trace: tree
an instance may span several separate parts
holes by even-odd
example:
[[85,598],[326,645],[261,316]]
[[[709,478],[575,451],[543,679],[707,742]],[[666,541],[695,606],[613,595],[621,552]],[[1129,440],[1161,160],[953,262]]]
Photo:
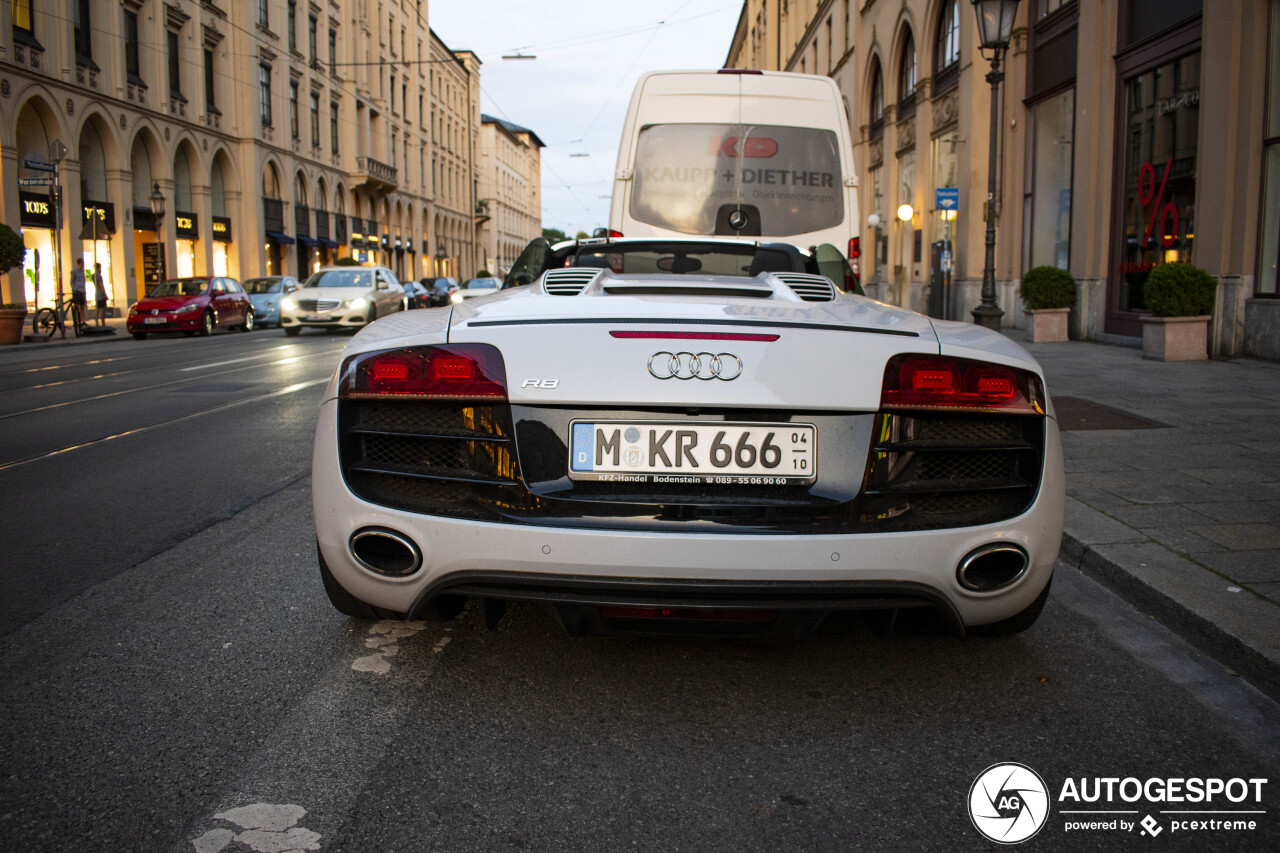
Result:
[[584,231],[580,230],[575,235],[576,239],[581,240],[589,239],[590,235]]
[[11,270],[22,265],[26,251],[23,237],[6,224],[0,222],[0,274],[6,273]]
[[553,245],[559,242],[566,241],[568,238],[565,232],[559,229],[553,228],[548,228],[544,227],[542,230],[542,236],[549,243]]

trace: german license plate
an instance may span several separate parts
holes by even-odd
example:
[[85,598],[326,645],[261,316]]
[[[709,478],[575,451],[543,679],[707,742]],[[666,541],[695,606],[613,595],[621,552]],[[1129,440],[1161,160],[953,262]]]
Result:
[[812,483],[816,477],[816,426],[809,424],[769,423],[703,423],[640,421],[595,422],[573,421],[570,427],[570,478],[577,480],[671,484],[780,485]]
[[160,317],[144,317],[144,324],[163,324],[168,322],[168,318],[164,317]]
[[325,314],[306,314],[303,319],[306,321],[319,322],[327,322],[332,319],[331,315]]

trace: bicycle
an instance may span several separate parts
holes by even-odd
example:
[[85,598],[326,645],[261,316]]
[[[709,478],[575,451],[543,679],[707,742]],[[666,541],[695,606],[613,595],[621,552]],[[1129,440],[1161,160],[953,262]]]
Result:
[[55,330],[60,331],[65,338],[66,328],[66,314],[71,311],[72,316],[74,336],[80,337],[87,326],[82,307],[73,301],[73,296],[69,295],[63,299],[57,300],[54,307],[47,307],[39,309],[35,314],[32,321],[34,333],[48,337],[52,337]]

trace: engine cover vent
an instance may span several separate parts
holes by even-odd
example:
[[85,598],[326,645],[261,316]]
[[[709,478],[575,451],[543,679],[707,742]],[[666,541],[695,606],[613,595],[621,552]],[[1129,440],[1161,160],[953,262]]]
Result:
[[543,289],[546,294],[556,296],[574,296],[580,294],[586,287],[602,270],[590,268],[562,268],[549,270],[543,275]]
[[830,280],[823,276],[804,273],[782,272],[776,272],[772,274],[784,283],[798,296],[804,301],[811,302],[830,302],[835,300],[837,296],[837,290]]

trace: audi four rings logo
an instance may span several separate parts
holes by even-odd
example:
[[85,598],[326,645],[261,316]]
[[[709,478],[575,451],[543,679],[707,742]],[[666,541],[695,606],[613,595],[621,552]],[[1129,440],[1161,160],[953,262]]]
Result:
[[648,371],[655,377],[663,380],[673,378],[685,380],[694,379],[706,380],[717,379],[728,381],[735,379],[743,372],[743,363],[736,355],[728,353],[713,354],[708,352],[695,353],[662,351],[651,356],[648,362]]

